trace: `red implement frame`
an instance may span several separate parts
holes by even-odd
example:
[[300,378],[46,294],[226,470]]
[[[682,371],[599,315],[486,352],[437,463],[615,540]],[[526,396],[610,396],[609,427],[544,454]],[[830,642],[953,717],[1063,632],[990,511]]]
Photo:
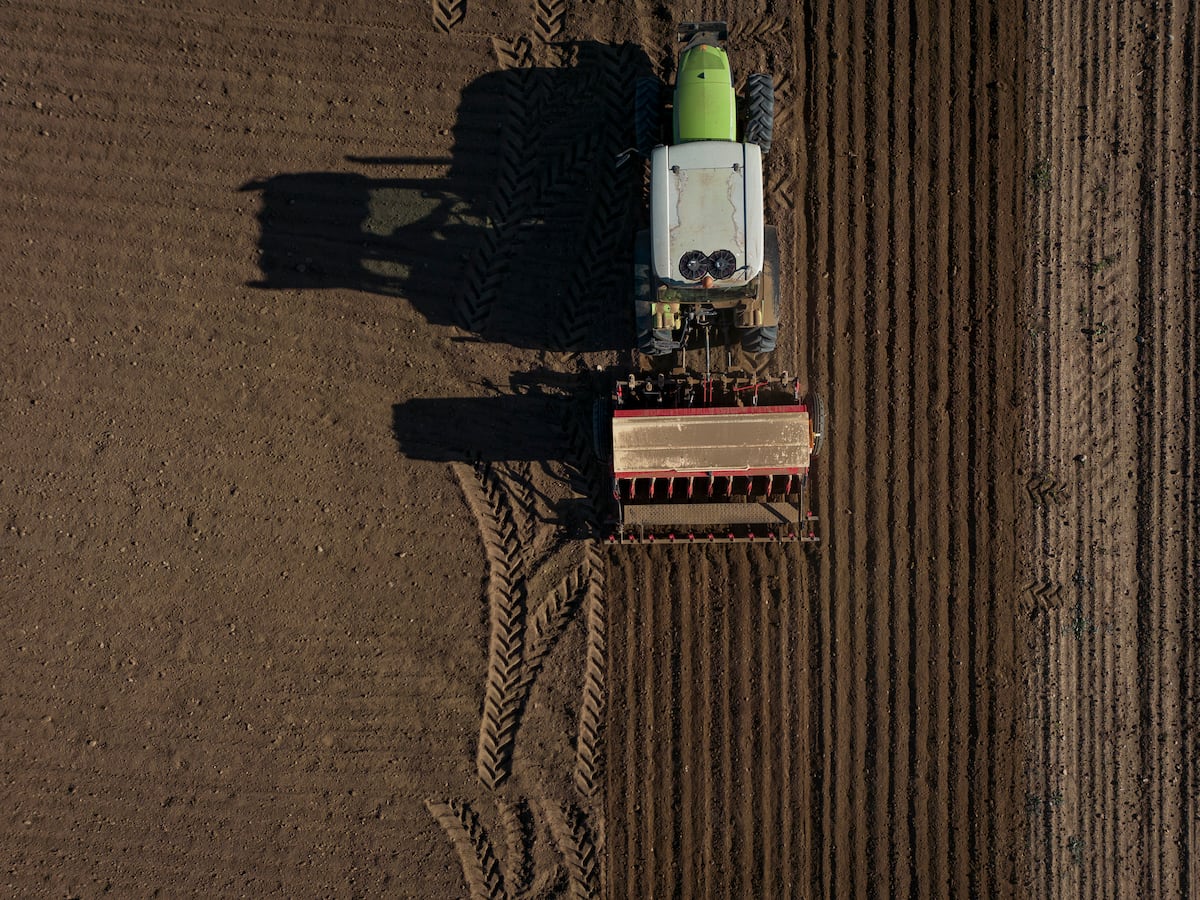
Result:
[[801,404],[779,406],[733,406],[665,409],[617,409],[613,414],[613,498],[619,511],[619,524],[611,541],[624,543],[766,541],[816,541],[815,519],[808,510],[806,492],[812,434],[807,407]]

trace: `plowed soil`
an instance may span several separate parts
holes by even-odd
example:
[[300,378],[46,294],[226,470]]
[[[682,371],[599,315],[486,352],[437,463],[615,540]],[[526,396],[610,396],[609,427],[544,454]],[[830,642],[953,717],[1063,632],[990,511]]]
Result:
[[[0,3],[0,296],[6,313],[0,339],[0,882],[4,896],[383,896],[558,897],[1187,896],[1200,886],[1197,778],[1197,460],[1200,56],[1195,3],[674,3],[541,0],[140,5],[85,0]],[[775,143],[767,159],[768,219],[779,228],[784,328],[770,368],[795,372],[827,401],[831,420],[812,482],[821,546],[605,547],[600,538],[607,483],[591,447],[593,371],[629,363],[631,239],[641,219],[642,169],[616,160],[631,144],[634,79],[673,73],[677,21],[728,19],[735,76],[771,72],[776,84]]]

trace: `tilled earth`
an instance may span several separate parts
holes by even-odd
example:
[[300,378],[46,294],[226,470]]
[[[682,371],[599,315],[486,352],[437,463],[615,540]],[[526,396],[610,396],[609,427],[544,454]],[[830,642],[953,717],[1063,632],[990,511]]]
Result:
[[[666,4],[531,0],[370,3],[145,6],[21,0],[0,4],[2,360],[0,487],[0,793],[5,895],[626,897],[943,896],[1183,896],[1199,884],[1197,787],[1197,350],[1197,16],[1194,4]],[[631,238],[641,219],[642,169],[616,160],[630,144],[634,79],[673,73],[677,21],[728,19],[734,73],[771,72],[776,84],[776,141],[767,160],[768,204],[783,254],[784,335],[773,361],[825,395],[831,420],[813,482],[822,546],[606,547],[597,538],[607,484],[591,450],[593,371],[629,363]]]

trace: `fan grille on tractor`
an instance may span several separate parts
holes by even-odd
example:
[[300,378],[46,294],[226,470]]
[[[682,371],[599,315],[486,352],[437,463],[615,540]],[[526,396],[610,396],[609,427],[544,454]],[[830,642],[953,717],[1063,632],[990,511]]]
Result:
[[716,279],[723,279],[731,277],[736,269],[736,259],[733,253],[726,249],[721,249],[714,252],[708,257],[709,269],[710,274]]
[[686,279],[697,280],[709,274],[710,265],[708,256],[702,252],[697,250],[686,251],[681,258],[679,264],[680,272]]
[[720,249],[709,255],[697,250],[687,251],[681,258],[679,264],[679,270],[683,277],[690,280],[698,280],[709,274],[715,279],[723,279],[731,277],[736,270],[737,264],[735,255],[727,249]]

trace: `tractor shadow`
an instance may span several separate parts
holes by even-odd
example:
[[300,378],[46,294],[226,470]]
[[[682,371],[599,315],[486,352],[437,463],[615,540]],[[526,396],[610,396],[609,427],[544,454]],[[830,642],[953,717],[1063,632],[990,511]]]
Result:
[[445,158],[347,157],[347,170],[281,173],[247,182],[240,190],[260,193],[258,252],[259,277],[249,286],[278,291],[345,289],[405,299],[434,326],[458,326],[480,339],[526,349],[577,352],[627,347],[633,323],[628,282],[632,237],[641,203],[641,165],[616,166],[616,156],[633,143],[631,109],[634,78],[650,71],[650,62],[639,48],[586,42],[557,47],[562,66],[509,68],[484,74],[463,90],[456,114],[450,155]]

